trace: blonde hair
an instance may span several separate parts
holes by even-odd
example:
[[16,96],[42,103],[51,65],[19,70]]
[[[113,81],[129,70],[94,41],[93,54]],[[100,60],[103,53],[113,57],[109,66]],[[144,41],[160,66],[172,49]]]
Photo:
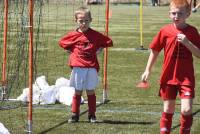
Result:
[[75,19],[77,19],[77,15],[80,14],[87,14],[90,19],[92,19],[90,10],[86,7],[79,7],[75,12]]
[[170,8],[173,7],[184,8],[182,7],[186,8],[186,9],[189,13],[191,10],[191,6],[188,2],[187,0],[171,0],[170,4]]

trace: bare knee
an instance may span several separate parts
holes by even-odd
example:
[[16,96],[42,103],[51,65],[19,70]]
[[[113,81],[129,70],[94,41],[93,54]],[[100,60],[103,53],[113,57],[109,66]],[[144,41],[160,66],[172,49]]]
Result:
[[192,114],[192,103],[193,103],[192,99],[182,99],[181,102],[181,113],[184,115],[188,115]]
[[175,100],[165,100],[164,103],[164,112],[169,113],[174,113],[175,109]]
[[192,114],[192,107],[182,107],[181,109],[181,113],[184,115],[188,115]]

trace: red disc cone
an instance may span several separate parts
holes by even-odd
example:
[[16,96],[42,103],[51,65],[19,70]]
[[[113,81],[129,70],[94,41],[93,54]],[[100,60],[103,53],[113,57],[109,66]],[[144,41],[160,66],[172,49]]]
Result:
[[150,86],[148,82],[146,81],[142,81],[140,82],[135,86],[138,88],[144,89],[148,89]]

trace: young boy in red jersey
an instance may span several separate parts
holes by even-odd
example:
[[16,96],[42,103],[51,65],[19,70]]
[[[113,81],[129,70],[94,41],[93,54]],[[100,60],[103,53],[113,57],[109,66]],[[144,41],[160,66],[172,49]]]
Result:
[[162,98],[164,107],[161,119],[160,120],[160,134],[170,134],[170,130],[172,122],[172,118],[175,111],[175,101],[178,92],[181,100],[180,130],[180,134],[189,134],[193,122],[192,109],[193,99],[195,95],[194,89],[195,87],[195,80],[194,73],[193,60],[192,55],[196,56],[196,57],[200,58],[200,37],[199,33],[196,28],[186,23],[186,19],[190,16],[190,10],[191,10],[190,6],[186,0],[172,0],[170,3],[170,9],[169,16],[172,21],[172,24],[169,24],[161,28],[161,29],[154,38],[150,45],[151,52],[148,60],[146,68],[142,76],[142,81],[147,81],[151,72],[153,66],[157,58],[160,51],[164,48],[164,61],[162,69],[162,73],[160,79],[160,85],[159,96]]
[[91,13],[89,9],[85,7],[81,7],[76,11],[75,12],[75,20],[78,26],[79,27],[75,30],[70,32],[59,41],[59,45],[70,53],[69,60],[69,65],[72,69],[71,75],[70,78],[70,86],[74,87],[75,89],[75,93],[73,97],[72,106],[72,115],[70,119],[67,121],[70,123],[78,122],[79,120],[80,106],[82,91],[86,90],[87,95],[88,99],[88,109],[89,107],[88,118],[89,122],[94,123],[96,122],[96,114],[95,116],[96,108],[96,102],[95,89],[98,84],[98,77],[99,65],[97,57],[97,55],[102,49],[102,48],[114,46],[112,40],[108,37],[90,28],[90,24],[92,20],[91,15]]

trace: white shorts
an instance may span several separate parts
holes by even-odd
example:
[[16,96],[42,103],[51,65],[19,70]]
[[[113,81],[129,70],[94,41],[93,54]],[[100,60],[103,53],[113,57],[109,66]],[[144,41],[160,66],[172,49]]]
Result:
[[93,90],[95,89],[99,82],[98,78],[98,74],[95,68],[87,68],[73,67],[70,78],[70,86],[74,87],[77,90]]

